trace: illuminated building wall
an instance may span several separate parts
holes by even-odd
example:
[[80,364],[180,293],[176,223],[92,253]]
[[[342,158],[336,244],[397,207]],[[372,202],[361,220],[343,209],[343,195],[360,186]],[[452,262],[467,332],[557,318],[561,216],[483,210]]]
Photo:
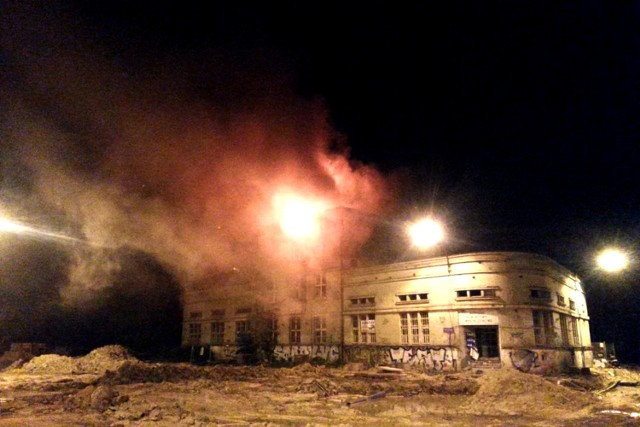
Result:
[[[216,287],[206,298],[192,294],[186,298],[183,345],[234,344],[238,322],[250,317],[246,310],[257,305],[256,290],[261,296],[272,293],[271,305],[277,318],[277,354],[287,359],[325,357],[328,351],[334,360],[342,350],[345,361],[401,365],[415,365],[432,369],[462,369],[468,366],[492,365],[513,367],[525,371],[542,371],[568,367],[590,367],[592,359],[587,307],[584,293],[579,280],[574,274],[546,257],[526,253],[488,252],[457,255],[367,267],[345,269],[342,273],[342,317],[340,307],[340,269],[332,269],[322,272],[301,271],[299,277],[273,282],[272,287],[262,286]],[[224,340],[211,341],[212,324],[215,309],[225,325]],[[195,323],[202,323],[199,336]]]

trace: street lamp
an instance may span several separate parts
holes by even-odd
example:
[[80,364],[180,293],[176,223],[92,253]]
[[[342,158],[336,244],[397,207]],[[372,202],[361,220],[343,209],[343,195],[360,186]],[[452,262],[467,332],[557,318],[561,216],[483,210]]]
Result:
[[431,248],[444,240],[444,228],[439,222],[431,218],[426,218],[411,224],[408,229],[413,245],[421,249]]
[[624,252],[618,249],[614,248],[608,248],[599,253],[596,259],[598,267],[607,272],[618,272],[623,270],[627,267],[629,262],[628,255]]
[[[293,193],[284,192],[276,195],[273,201],[277,221],[283,233],[294,241],[308,240],[317,238],[321,232],[322,224],[329,219],[329,212],[338,209],[341,213],[335,222],[339,229],[337,243],[339,268],[340,338],[340,360],[344,357],[343,350],[345,335],[344,302],[345,270],[344,262],[345,214],[351,211],[364,218],[375,217],[377,222],[381,220],[377,216],[346,206],[330,206],[328,202],[317,199],[306,198]],[[432,218],[426,218],[412,224],[409,228],[409,235],[413,244],[420,249],[430,248],[442,242],[445,238],[444,228],[441,223]]]

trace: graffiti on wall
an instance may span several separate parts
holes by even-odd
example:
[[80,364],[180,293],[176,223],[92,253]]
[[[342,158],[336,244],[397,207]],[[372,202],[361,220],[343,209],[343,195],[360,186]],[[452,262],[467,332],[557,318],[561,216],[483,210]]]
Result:
[[401,364],[421,368],[425,370],[448,370],[457,368],[457,349],[448,347],[381,347],[351,346],[345,348],[345,356],[348,361],[357,362],[365,362],[372,366],[383,364]]
[[335,345],[277,345],[274,349],[274,356],[275,360],[284,361],[295,361],[295,360],[303,357],[307,357],[311,359],[318,358],[331,362],[339,359],[339,347]]
[[584,360],[589,355],[573,350],[525,349],[518,349],[508,353],[510,359],[513,367],[523,372],[545,374],[564,371],[571,367],[582,367],[590,365],[590,361]]
[[237,354],[238,346],[225,345],[223,346],[211,346],[210,349],[212,354],[216,356],[214,357],[219,360],[234,360],[237,358]]
[[538,366],[538,355],[535,351],[523,349],[512,351],[508,353],[513,367],[520,371],[525,373],[529,372],[534,368]]

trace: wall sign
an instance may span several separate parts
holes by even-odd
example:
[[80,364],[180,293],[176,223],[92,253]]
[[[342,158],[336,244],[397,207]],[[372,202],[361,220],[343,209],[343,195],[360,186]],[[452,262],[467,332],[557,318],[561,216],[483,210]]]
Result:
[[360,323],[361,330],[364,332],[365,331],[369,333],[375,333],[375,320],[361,320]]
[[459,313],[459,325],[498,325],[498,316],[489,314],[479,313]]

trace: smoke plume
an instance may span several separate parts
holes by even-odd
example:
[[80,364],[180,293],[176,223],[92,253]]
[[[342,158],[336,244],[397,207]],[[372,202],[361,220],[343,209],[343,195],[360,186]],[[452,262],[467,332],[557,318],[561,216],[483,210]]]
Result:
[[[172,272],[181,284],[201,282],[214,272],[264,262],[278,263],[278,226],[272,212],[272,198],[282,190],[324,200],[331,206],[344,206],[372,214],[378,211],[385,197],[383,178],[372,168],[353,161],[330,124],[329,113],[321,100],[304,98],[295,93],[295,79],[266,51],[223,52],[213,49],[189,55],[175,52],[158,55],[128,46],[103,43],[73,13],[60,7],[10,6],[2,21],[2,61],[7,64],[3,90],[4,130],[3,156],[11,157],[12,172],[3,171],[3,177],[20,175],[28,183],[11,189],[12,200],[36,199],[43,209],[64,218],[63,222],[39,213],[36,219],[49,221],[41,227],[64,223],[67,230],[91,244],[71,248],[68,281],[61,292],[68,302],[82,302],[97,289],[107,287],[120,269],[114,250],[127,247],[150,255]],[[362,243],[369,229],[357,226],[347,239]],[[3,211],[13,210],[4,200]]]

